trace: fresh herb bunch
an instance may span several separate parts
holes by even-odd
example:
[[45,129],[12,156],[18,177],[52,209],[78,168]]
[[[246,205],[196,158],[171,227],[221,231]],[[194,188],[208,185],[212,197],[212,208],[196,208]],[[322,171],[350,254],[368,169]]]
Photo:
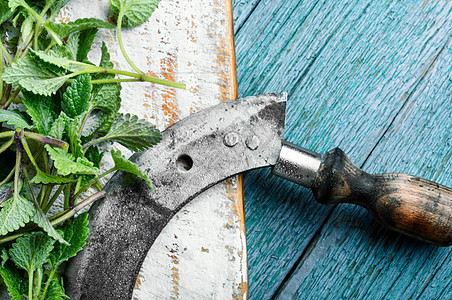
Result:
[[[119,113],[121,81],[145,81],[180,88],[184,85],[148,76],[136,67],[127,55],[123,46],[120,31],[122,26],[135,27],[146,21],[157,6],[159,0],[110,0],[111,15],[117,20],[117,35],[120,48],[126,60],[135,72],[114,69],[106,45],[102,44],[102,56],[98,65],[88,61],[88,55],[99,28],[115,29],[110,23],[91,18],[63,24],[54,23],[55,17],[68,0],[0,0],[0,23],[2,27],[0,49],[0,185],[0,273],[13,299],[66,299],[60,271],[65,262],[83,248],[89,235],[87,212],[74,217],[82,208],[103,197],[105,193],[99,179],[112,172],[119,170],[132,173],[142,178],[152,187],[149,178],[134,164],[123,157],[120,151],[111,150],[114,167],[101,173],[100,164],[105,151],[99,145],[106,142],[117,142],[133,151],[146,150],[160,141],[162,135],[153,125],[132,115]],[[64,198],[64,206],[61,212],[48,217],[50,209],[58,198]],[[8,39],[4,25],[12,27],[18,37]],[[79,197],[91,187],[96,191],[87,198]],[[116,78],[118,74],[129,78]]]

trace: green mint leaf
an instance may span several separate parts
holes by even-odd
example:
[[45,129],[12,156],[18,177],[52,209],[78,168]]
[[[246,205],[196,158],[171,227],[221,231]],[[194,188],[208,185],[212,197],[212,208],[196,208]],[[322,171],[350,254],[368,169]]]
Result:
[[1,249],[1,262],[0,267],[1,265],[0,269],[4,267],[6,262],[8,261],[9,257],[9,255],[7,249],[3,246]]
[[[118,83],[112,83],[110,84],[96,85],[96,92],[93,92],[94,96],[91,104],[93,111],[90,116],[91,118],[92,126],[87,128],[86,124],[82,134],[84,136],[88,136],[96,131],[105,132],[109,131],[113,122],[116,118],[121,105],[121,97],[120,99],[121,85]],[[99,113],[100,110],[103,113]]]
[[64,184],[76,181],[73,179],[61,177],[42,172],[43,171],[38,171],[37,173],[30,182],[30,183],[37,184]]
[[77,254],[85,245],[89,234],[88,221],[88,213],[82,213],[73,220],[73,222],[64,224],[63,226],[58,227],[58,230],[62,232],[63,237],[70,245],[61,244],[57,244],[54,249],[50,254],[49,262],[54,269],[58,267],[62,263],[66,261]]
[[26,16],[23,22],[22,23],[20,31],[21,31],[22,40],[25,41],[30,37],[34,29],[34,18],[30,15],[27,13],[26,12]]
[[30,55],[28,55],[19,59],[9,67],[5,69],[2,78],[6,83],[19,86],[24,90],[32,92],[32,93],[47,96],[53,94],[66,82],[67,78],[61,76],[56,72],[59,70],[51,70],[47,68],[44,68],[37,63],[35,61]]
[[[113,69],[114,67],[113,63],[110,60],[110,53],[109,53],[106,45],[105,42],[102,42],[101,51],[101,58],[99,63],[99,67]],[[96,74],[92,74],[92,78],[95,79],[111,79],[115,77],[115,74],[101,73],[94,73]],[[94,86],[92,94],[96,96],[100,89],[109,84],[98,84]],[[118,85],[120,85],[119,82]],[[113,85],[115,84],[110,84]]]
[[26,297],[28,288],[28,281],[23,278],[19,273],[19,270],[12,264],[7,264],[0,269],[0,273],[8,289],[9,294],[12,300],[22,300],[22,296]]
[[92,29],[87,29],[80,32],[80,37],[78,43],[78,48],[77,55],[74,59],[78,61],[83,62],[87,61],[87,56],[90,51],[93,44],[94,40],[97,35],[98,29],[96,28],[90,28]]
[[36,207],[37,211],[37,212],[33,218],[33,222],[35,223],[41,228],[51,237],[56,240],[57,240],[61,243],[69,245],[57,231],[50,222],[47,217],[39,206]]
[[52,125],[58,116],[59,106],[55,100],[55,99],[50,96],[41,96],[27,92],[22,91],[24,98],[23,104],[28,108],[27,113],[31,116],[33,123],[37,128],[39,133],[44,135],[48,135],[52,129]]
[[105,134],[107,132],[111,129],[113,123],[118,116],[120,116],[120,114],[118,113],[112,113],[103,116],[103,122],[101,126],[97,129],[97,132]]
[[26,4],[24,0],[8,0],[8,4],[11,10],[15,10],[17,7],[24,6],[22,5]]
[[48,134],[49,136],[57,139],[62,140],[63,136],[66,126],[69,122],[69,118],[67,116],[64,112],[61,112],[57,119],[54,121],[52,125]]
[[69,119],[67,123],[66,131],[69,137],[70,143],[70,151],[76,158],[79,157],[83,157],[84,153],[82,149],[82,141],[81,141],[79,132],[82,121],[84,117],[84,114],[73,118]]
[[96,109],[96,110],[91,111],[88,116],[82,129],[81,134],[82,137],[89,137],[99,129],[107,119],[105,115],[102,111]]
[[76,61],[77,59],[78,50],[79,46],[80,38],[80,32],[76,32],[76,33],[70,35],[66,41],[66,42],[65,46],[61,46],[60,48],[62,48],[66,50],[67,54],[66,58]]
[[5,235],[8,233],[16,230],[28,223],[32,218],[35,215],[36,211],[33,204],[25,198],[20,195],[14,194],[12,198],[4,202],[0,205],[2,208],[0,211],[0,235]]
[[8,2],[2,1],[0,1],[0,25],[4,23],[6,21],[12,16],[14,11],[9,7]]
[[16,266],[28,272],[29,274],[35,270],[42,267],[43,264],[46,263],[54,246],[55,240],[48,237],[41,232],[33,232],[17,239],[15,243],[12,244],[12,247],[9,251],[10,257],[12,261],[16,264]]
[[93,109],[99,109],[108,114],[117,113],[121,105],[121,97],[120,99],[121,85],[118,83],[110,83],[108,84],[103,84],[97,92],[91,104]]
[[138,119],[138,116],[127,114],[120,114],[114,121],[109,132],[103,137],[98,140],[105,140],[117,142],[133,151],[138,151],[147,149],[157,144],[162,138],[160,131],[152,124],[142,119]]
[[49,11],[51,16],[57,15],[55,14],[60,11],[63,6],[64,6],[70,1],[68,0],[55,0],[57,1],[50,0],[46,0],[46,4],[48,2],[52,2],[52,4],[50,7]]
[[75,32],[84,30],[89,29],[97,28],[114,29],[115,27],[113,25],[101,20],[93,18],[85,18],[81,19],[77,19],[76,21],[67,23],[58,23],[58,24],[51,22],[48,23],[51,29],[61,38],[63,38]]
[[69,117],[73,118],[82,114],[87,110],[91,94],[92,86],[89,74],[82,74],[77,77],[71,84],[63,95],[63,100],[61,105],[62,109]]
[[25,128],[29,129],[33,127],[33,126],[28,123],[28,121],[23,114],[23,113],[17,110],[0,110],[0,122],[5,122],[13,128],[15,129],[18,128]]
[[49,145],[44,145],[54,163],[54,165],[57,170],[59,175],[66,176],[70,174],[75,174],[96,175],[99,173],[99,169],[93,166],[93,164],[84,157],[79,157],[75,160],[74,156],[72,154],[68,153],[61,149],[52,147]]
[[49,68],[55,71],[59,71],[61,68],[68,71],[75,72],[79,72],[91,67],[90,65],[74,61],[58,55],[58,52],[50,51],[47,53],[43,51],[34,51],[33,49],[29,49],[29,55],[33,57],[34,60],[46,65]]
[[[113,64],[110,60],[110,53],[109,53],[106,45],[105,42],[102,42],[101,51],[101,59],[99,65],[101,67],[106,67],[112,69],[114,65]],[[113,76],[114,78],[114,74],[108,74],[106,75]]]
[[46,296],[44,300],[62,300],[70,298],[65,294],[65,292],[63,286],[63,282],[62,278],[58,278],[58,276],[54,276],[51,281],[48,288]]
[[[64,76],[67,72],[66,68],[58,65],[45,59],[43,59],[38,55],[42,52],[30,51],[28,56],[31,57],[34,64],[41,69],[50,71],[57,76]],[[45,53],[46,55],[54,58],[67,60],[71,61],[71,55],[69,51],[63,46],[58,46]]]
[[101,152],[98,147],[94,146],[92,146],[87,150],[85,154],[86,158],[94,164],[94,166],[99,168],[100,166],[101,161],[103,157],[104,153],[103,151]]
[[147,21],[153,12],[157,7],[160,0],[110,0],[110,7],[115,15],[119,15],[122,10],[124,14],[122,24],[123,27],[135,27],[140,25]]
[[115,168],[138,176],[145,180],[148,185],[151,189],[152,190],[153,189],[152,184],[148,176],[141,171],[134,163],[124,158],[119,150],[116,151],[112,149],[111,152],[112,157],[115,164]]

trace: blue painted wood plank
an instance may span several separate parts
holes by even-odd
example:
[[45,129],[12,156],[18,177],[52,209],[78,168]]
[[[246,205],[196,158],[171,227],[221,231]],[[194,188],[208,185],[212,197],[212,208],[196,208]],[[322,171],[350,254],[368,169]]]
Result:
[[[409,98],[425,81],[424,77],[444,47],[451,29],[451,6],[450,2],[388,1],[260,1],[236,35],[239,88],[240,96],[264,92],[289,90],[291,101],[286,135],[289,140],[318,151],[323,151],[335,146],[341,146],[358,165],[363,164],[370,153],[377,154],[374,146],[385,137],[388,128],[400,111],[410,106]],[[250,295],[252,299],[264,299],[272,296],[303,252],[309,253],[319,246],[306,249],[312,238],[318,238],[315,233],[326,219],[331,207],[317,205],[307,191],[277,179],[270,179],[267,171],[253,172],[245,177],[250,283]],[[349,214],[350,218],[364,213],[359,208]],[[319,269],[319,276],[331,276]],[[374,224],[375,230],[379,233],[380,227]]]
[[260,0],[234,0],[233,3],[233,14],[234,30],[235,35],[238,31],[247,20],[248,18],[255,8]]

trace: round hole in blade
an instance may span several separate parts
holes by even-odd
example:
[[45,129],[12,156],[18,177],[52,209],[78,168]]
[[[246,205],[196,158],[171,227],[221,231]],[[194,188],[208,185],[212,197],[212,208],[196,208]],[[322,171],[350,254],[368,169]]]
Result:
[[193,164],[193,160],[192,159],[189,155],[185,154],[182,154],[177,158],[176,163],[177,166],[180,171],[184,171],[184,172],[188,171],[192,168]]

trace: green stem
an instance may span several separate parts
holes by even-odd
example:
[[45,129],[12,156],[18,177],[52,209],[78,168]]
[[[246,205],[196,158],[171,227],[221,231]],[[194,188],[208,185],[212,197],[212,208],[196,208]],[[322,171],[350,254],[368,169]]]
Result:
[[18,197],[19,193],[19,187],[18,189],[19,181],[20,165],[21,161],[21,157],[22,153],[20,144],[16,142],[16,157],[15,168],[14,187],[14,196],[17,197]]
[[88,189],[91,186],[97,182],[102,178],[107,175],[119,169],[116,168],[114,167],[101,174],[89,182],[85,185],[79,190],[78,189],[77,193],[71,198],[76,199],[80,196],[81,192],[82,193]]
[[[82,181],[82,177],[80,176],[77,180],[76,185],[74,191],[75,189],[75,193],[77,193],[79,191]],[[70,205],[74,205],[76,203],[74,202]],[[75,198],[72,199],[75,200]]]
[[52,266],[52,268],[50,274],[48,278],[45,286],[43,292],[41,299],[45,299],[46,295],[47,295],[47,291],[52,280],[56,272],[56,266]]
[[67,184],[65,189],[64,192],[64,210],[70,209],[69,208],[69,204],[70,192],[71,184]]
[[66,81],[71,82],[71,78],[77,76],[81,74],[90,73],[90,74],[95,73],[104,73],[109,74],[122,75],[138,79],[136,80],[116,80],[111,80],[105,81],[101,79],[99,80],[93,80],[92,83],[109,83],[131,81],[141,81],[154,83],[170,87],[184,89],[185,89],[187,85],[163,79],[156,78],[145,74],[139,74],[132,72],[121,70],[106,68],[90,66],[84,70],[67,75],[64,75],[69,79]]
[[52,40],[49,44],[45,50],[46,54],[55,44],[56,43]]
[[[20,51],[19,56],[19,58],[24,57],[26,55],[26,51],[30,43],[33,39],[34,35],[34,32],[31,32],[28,37],[24,40],[23,41],[22,45],[18,45]],[[37,24],[36,22],[36,26],[40,26]]]
[[123,45],[122,39],[121,36],[121,30],[122,20],[125,12],[130,5],[126,5],[125,7],[121,7],[121,9],[118,16],[117,23],[117,35],[118,43],[120,47],[120,49],[125,59],[128,63],[137,73],[141,75],[144,74],[138,67],[136,67],[127,54]]
[[102,185],[99,181],[95,183],[96,188],[100,191],[101,189],[102,191],[103,187]]
[[0,238],[0,244],[15,240],[16,239],[22,236],[30,231],[31,230],[24,230],[23,232],[17,233],[16,234],[7,236]]
[[14,140],[14,137],[12,137],[7,143],[3,144],[0,148],[0,154],[9,148],[12,144]]
[[43,154],[43,158],[44,162],[45,170],[47,173],[50,173],[48,162],[48,158],[47,153],[48,152],[44,151],[41,153]]
[[3,57],[1,49],[0,52],[0,98],[4,97],[3,96],[3,81],[2,76],[4,64],[3,61],[4,60]]
[[1,186],[8,182],[10,178],[11,178],[14,173],[15,175],[15,167],[14,167],[5,179],[1,182],[0,181],[0,186]]
[[0,95],[1,98],[0,103],[0,107],[3,108],[5,103],[6,103],[9,96],[10,96],[12,87],[11,84],[6,84],[2,95]]
[[29,283],[28,298],[31,300],[33,299],[33,283],[34,271],[32,268],[29,274]]
[[[40,300],[37,298],[39,298],[39,294],[41,289],[41,285],[42,277],[41,268],[38,268],[37,271],[38,275],[37,273],[38,278],[37,279],[37,283],[36,285],[37,287],[34,299],[36,300]],[[42,299],[44,299],[43,297]]]
[[7,109],[9,106],[14,100],[20,92],[20,90],[18,87],[10,97],[3,107],[3,109]]
[[[90,114],[93,109],[91,104],[89,106],[83,118],[80,126],[78,131],[78,135],[81,136],[82,134],[83,129]],[[94,99],[91,94],[92,99]]]
[[37,51],[39,50],[38,40],[39,26],[38,24],[35,24],[34,38],[33,47],[34,50]]
[[59,39],[58,35],[54,32],[40,15],[36,13],[33,9],[28,6],[25,1],[22,1],[22,5],[28,12],[32,14],[39,23],[45,28],[55,41],[58,45],[62,46],[63,44],[61,40]]
[[101,84],[112,83],[129,82],[139,82],[142,80],[138,79],[128,79],[115,78],[111,79],[102,79],[92,80],[91,83],[94,84]]
[[[79,75],[84,74],[102,73],[109,74],[122,75],[139,79],[135,81],[142,81],[154,83],[167,86],[176,88],[185,89],[187,85],[163,79],[159,79],[142,73],[139,74],[132,72],[127,71],[94,66],[84,63],[70,60],[70,63],[83,67],[81,70],[73,73],[62,76],[67,79],[67,82],[72,82],[71,78],[75,77]],[[95,80],[92,82],[96,82]]]
[[54,186],[54,184],[48,184],[50,185],[45,185],[43,186],[44,192],[43,197],[41,201],[40,206],[42,209],[47,206],[47,202],[50,196],[52,190]]
[[56,200],[63,190],[65,186],[66,185],[60,185],[59,187],[52,197],[47,203],[44,209],[43,210],[44,214],[45,212],[46,214]]
[[10,55],[2,43],[0,43],[0,48],[2,53],[3,52],[10,65],[14,62],[13,61]]
[[54,4],[56,0],[51,0],[53,1],[45,1],[47,2],[45,6],[41,12],[40,16],[42,17],[40,18],[44,18],[44,17],[50,7]]
[[13,137],[15,133],[15,131],[7,131],[5,132],[1,132],[0,134],[0,138],[11,137]]
[[39,168],[29,148],[28,144],[26,140],[22,135],[20,138],[23,147],[32,164],[33,164],[37,172],[42,172]]
[[28,177],[28,172],[25,167],[23,163],[22,164],[22,169],[24,173],[26,180],[27,186],[32,197],[33,201],[36,204],[34,205],[38,205],[38,203],[31,186],[30,184],[29,175]]
[[55,225],[61,223],[75,215],[77,212],[99,199],[104,197],[107,193],[104,191],[99,191],[81,202],[72,208],[67,210],[62,214],[58,217],[54,219],[51,216],[50,220],[52,225]]
[[63,141],[49,137],[50,136],[45,136],[35,133],[26,131],[25,133],[24,131],[24,136],[39,142],[45,145],[49,145],[57,147],[67,151],[69,147],[69,144]]

